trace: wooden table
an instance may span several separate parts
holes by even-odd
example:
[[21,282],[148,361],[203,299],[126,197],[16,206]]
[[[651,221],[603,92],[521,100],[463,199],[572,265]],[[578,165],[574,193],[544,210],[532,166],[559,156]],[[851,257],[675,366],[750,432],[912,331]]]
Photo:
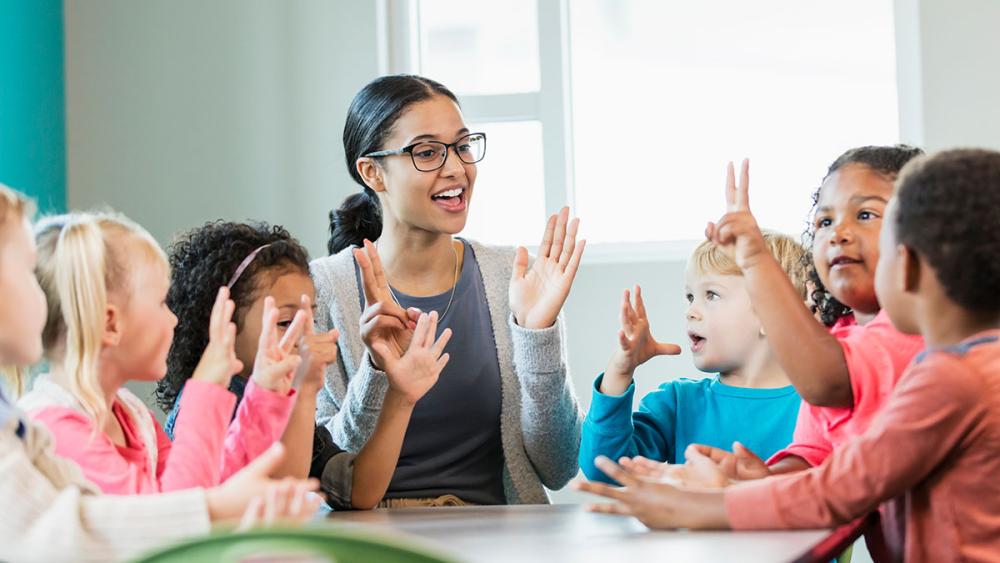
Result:
[[327,521],[341,525],[363,525],[386,531],[404,532],[430,541],[460,560],[473,563],[542,561],[549,563],[560,561],[584,561],[646,563],[665,560],[673,563],[731,561],[743,563],[792,561],[806,553],[830,534],[830,530],[764,532],[650,531],[635,519],[586,512],[581,505],[524,505],[518,506],[458,507],[380,510],[330,513]]

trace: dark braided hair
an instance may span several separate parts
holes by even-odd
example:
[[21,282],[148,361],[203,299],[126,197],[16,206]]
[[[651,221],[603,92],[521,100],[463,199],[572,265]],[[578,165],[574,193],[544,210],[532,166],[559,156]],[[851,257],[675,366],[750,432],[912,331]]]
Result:
[[256,249],[264,245],[270,245],[260,251],[231,288],[231,297],[236,305],[234,320],[239,330],[242,326],[247,311],[259,296],[262,274],[297,272],[309,275],[309,260],[307,250],[282,227],[259,223],[241,223],[216,221],[177,235],[168,252],[172,278],[167,297],[167,304],[177,317],[178,321],[168,356],[166,377],[157,384],[156,401],[165,412],[171,410],[180,390],[193,373],[208,342],[209,318],[219,287],[227,284],[242,261]]
[[838,157],[829,167],[820,185],[812,195],[812,206],[803,236],[803,243],[807,250],[802,259],[808,268],[808,278],[814,287],[811,295],[813,302],[813,313],[818,313],[822,322],[827,326],[832,326],[841,318],[852,313],[851,309],[837,300],[824,286],[815,267],[812,249],[815,232],[815,228],[812,219],[819,202],[822,185],[831,176],[845,166],[851,164],[860,164],[894,181],[905,164],[923,153],[922,149],[903,144],[891,146],[865,146],[849,149]]
[[905,167],[897,183],[895,224],[898,242],[910,248],[929,263],[949,299],[966,309],[995,317],[1000,311],[1000,246],[997,239],[1000,222],[1000,152],[981,149],[959,149],[941,152],[918,160]]

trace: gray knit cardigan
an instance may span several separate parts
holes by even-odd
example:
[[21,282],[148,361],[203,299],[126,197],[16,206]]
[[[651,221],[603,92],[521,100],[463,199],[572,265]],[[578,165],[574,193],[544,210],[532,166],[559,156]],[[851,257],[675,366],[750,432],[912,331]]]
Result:
[[[490,247],[470,242],[481,272],[490,313],[500,370],[502,399],[500,423],[504,459],[503,482],[506,501],[511,504],[549,503],[544,487],[559,489],[577,474],[577,459],[581,436],[582,416],[568,374],[561,316],[552,328],[529,330],[516,325],[509,307],[508,292],[514,254],[513,248]],[[372,365],[360,335],[360,296],[351,249],[345,249],[337,254],[312,261],[311,268],[317,292],[317,329],[340,329],[338,362],[328,368],[324,387],[318,395],[317,422],[327,427],[338,446],[356,453],[372,435],[388,385],[386,375]]]

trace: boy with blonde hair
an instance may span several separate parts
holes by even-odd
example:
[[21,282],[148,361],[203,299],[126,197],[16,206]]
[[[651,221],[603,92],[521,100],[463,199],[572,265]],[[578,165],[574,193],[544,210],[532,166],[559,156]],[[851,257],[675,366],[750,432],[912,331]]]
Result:
[[[704,241],[695,249],[686,269],[686,296],[689,306],[685,315],[695,367],[714,376],[700,379],[679,378],[665,383],[641,400],[638,411],[631,412],[635,388],[633,379],[636,368],[655,356],[680,354],[680,346],[658,342],[653,338],[639,286],[635,287],[635,304],[628,290],[624,293],[618,344],[604,373],[596,378],[591,406],[584,424],[579,462],[588,479],[612,482],[593,462],[600,455],[612,458],[643,456],[660,462],[683,463],[688,444],[708,444],[727,448],[744,446],[767,457],[790,443],[801,399],[772,354],[764,330],[753,309],[740,269],[731,257],[711,241]],[[788,274],[804,300],[806,295],[806,270],[803,247],[790,237],[776,233],[765,233],[767,246]]]

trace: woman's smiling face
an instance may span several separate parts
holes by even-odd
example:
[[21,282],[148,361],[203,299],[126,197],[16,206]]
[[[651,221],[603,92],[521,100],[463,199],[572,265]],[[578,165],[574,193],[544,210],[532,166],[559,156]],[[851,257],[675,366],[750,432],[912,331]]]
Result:
[[[477,173],[477,165],[463,162],[456,154],[456,148],[449,148],[447,157],[443,166],[433,171],[417,171],[409,154],[396,155],[378,158],[374,172],[380,180],[368,185],[379,194],[384,217],[393,219],[398,223],[429,232],[455,234],[465,228]],[[392,150],[412,145],[423,140],[454,143],[469,133],[458,105],[446,96],[436,95],[426,100],[415,103],[406,109],[393,125],[391,133],[379,150]]]

